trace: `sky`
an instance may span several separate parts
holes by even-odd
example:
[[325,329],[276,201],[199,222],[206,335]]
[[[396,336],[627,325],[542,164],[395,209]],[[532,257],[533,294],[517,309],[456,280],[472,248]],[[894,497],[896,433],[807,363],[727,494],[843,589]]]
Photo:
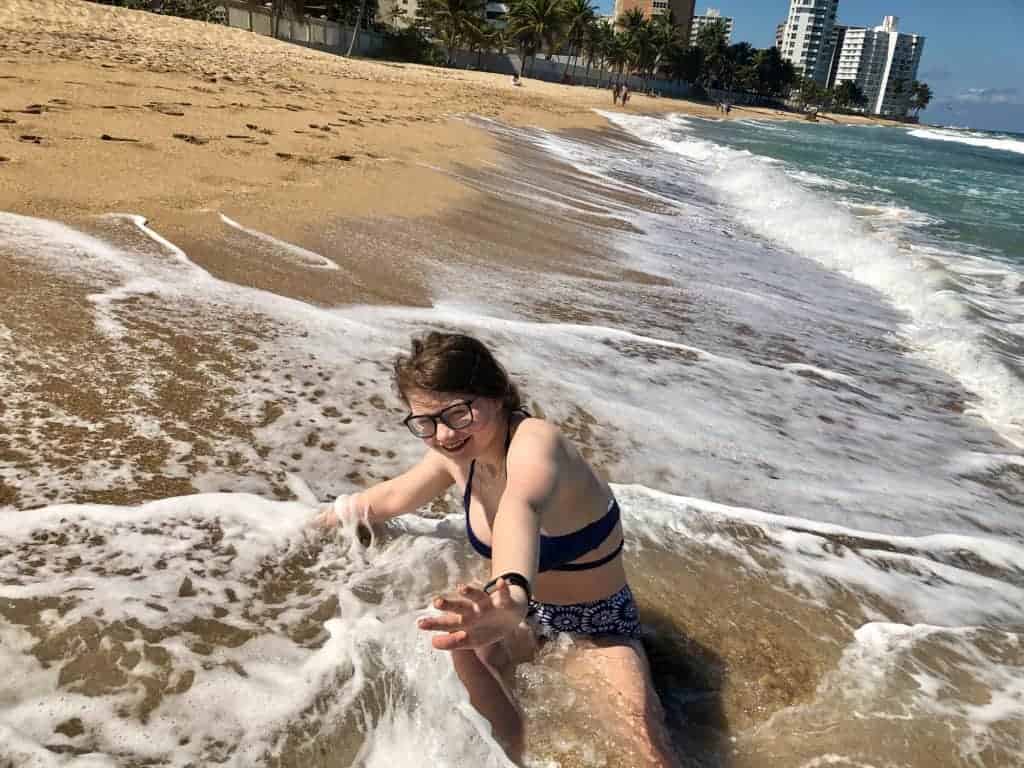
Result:
[[[875,26],[887,15],[899,16],[901,31],[923,35],[927,38],[917,79],[929,84],[934,94],[932,105],[921,116],[922,122],[945,125],[1024,133],[1024,0],[840,0],[837,20],[846,25]],[[733,42],[748,41],[759,49],[774,45],[776,25],[788,16],[789,0],[697,0],[696,13],[703,13],[708,5],[735,19]],[[601,0],[601,6],[610,12],[611,0]]]

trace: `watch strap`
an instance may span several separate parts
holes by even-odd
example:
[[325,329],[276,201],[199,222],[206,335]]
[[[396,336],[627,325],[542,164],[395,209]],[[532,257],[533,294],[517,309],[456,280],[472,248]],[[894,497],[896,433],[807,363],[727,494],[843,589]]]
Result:
[[528,603],[532,601],[532,592],[529,581],[525,576],[517,572],[508,572],[496,577],[487,582],[484,587],[484,592],[490,594],[497,583],[499,579],[504,579],[508,584],[518,586],[525,591]]

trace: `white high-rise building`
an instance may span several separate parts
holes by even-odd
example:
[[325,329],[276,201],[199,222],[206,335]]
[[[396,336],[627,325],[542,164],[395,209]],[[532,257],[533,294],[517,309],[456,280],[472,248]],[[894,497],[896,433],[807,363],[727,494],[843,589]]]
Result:
[[812,78],[823,85],[827,82],[832,56],[830,44],[833,39],[833,29],[835,25],[839,0],[791,0],[790,8],[783,35],[781,51],[783,58],[793,63],[798,73],[803,76]]
[[730,44],[734,26],[734,20],[730,17],[723,17],[718,9],[708,8],[703,15],[694,15],[692,20],[690,38],[691,42],[696,41],[699,31],[704,27],[716,22],[720,22],[724,23],[726,35],[726,43]]
[[925,41],[923,36],[898,32],[898,18],[887,15],[881,25],[871,28],[850,27],[845,30],[830,84],[834,86],[846,81],[854,81],[866,97],[866,111],[873,114],[902,118],[908,112],[912,83],[916,79]]

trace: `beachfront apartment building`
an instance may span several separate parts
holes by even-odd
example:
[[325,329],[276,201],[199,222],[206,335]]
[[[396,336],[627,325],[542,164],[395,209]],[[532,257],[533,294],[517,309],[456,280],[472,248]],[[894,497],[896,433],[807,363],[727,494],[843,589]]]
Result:
[[781,52],[785,35],[786,22],[785,21],[778,24],[776,28],[775,41],[775,45]]
[[791,0],[789,14],[786,21],[780,50],[782,57],[792,63],[800,75],[811,78],[823,85],[827,83],[833,50],[829,47],[832,42],[839,0]]
[[393,29],[400,29],[414,25],[418,12],[418,0],[378,0],[377,21]]
[[707,8],[704,14],[700,15],[694,15],[690,29],[690,40],[695,41],[701,29],[706,26],[719,22],[723,23],[725,27],[726,39],[726,44],[730,43],[734,27],[734,20],[730,17],[723,17],[718,9],[711,8]]
[[881,25],[872,28],[858,27],[845,27],[841,36],[837,41],[837,50],[832,63],[828,85],[833,87],[847,81],[855,82],[866,97],[865,111],[871,114],[897,118],[905,117],[909,109],[912,84],[916,78],[925,43],[925,36],[898,32],[898,17],[886,16]]
[[509,4],[504,2],[486,2],[484,10],[485,19],[488,25],[495,29],[506,29],[508,22]]
[[692,22],[694,16],[695,0],[615,0],[613,12],[616,20],[620,20],[625,13],[635,8],[641,9],[645,18],[649,19],[657,15],[671,13],[676,26],[683,30],[688,41]]

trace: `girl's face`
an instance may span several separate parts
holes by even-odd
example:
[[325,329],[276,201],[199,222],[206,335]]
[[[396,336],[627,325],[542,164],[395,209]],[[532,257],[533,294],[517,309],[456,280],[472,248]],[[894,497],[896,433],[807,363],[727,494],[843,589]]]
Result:
[[406,424],[428,447],[461,462],[467,462],[480,456],[492,443],[503,425],[501,402],[492,398],[454,393],[437,393],[417,390],[408,393],[407,399],[410,409]]

